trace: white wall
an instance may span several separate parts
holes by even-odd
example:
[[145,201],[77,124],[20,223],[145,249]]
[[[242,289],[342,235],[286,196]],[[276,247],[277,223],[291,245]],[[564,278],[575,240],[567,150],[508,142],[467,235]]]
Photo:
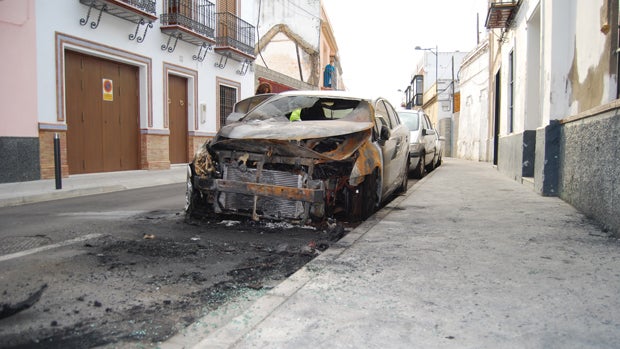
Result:
[[481,161],[489,161],[487,147],[489,131],[488,114],[488,96],[489,70],[488,66],[489,60],[488,45],[484,43],[475,50],[469,56],[461,67],[459,73],[459,82],[461,98],[461,107],[458,126],[458,140],[455,141],[457,145],[457,157],[470,160]]
[[[543,125],[549,124],[549,120],[561,119],[577,111],[569,106],[569,101],[572,90],[570,86],[568,73],[574,58],[575,30],[575,7],[577,0],[543,0],[541,4],[542,14],[543,58],[542,63],[544,71],[542,100],[543,108]],[[603,0],[586,0],[589,5]]]
[[524,0],[519,9],[515,22],[505,36],[501,49],[502,64],[501,125],[501,135],[508,135],[507,118],[509,53],[514,51],[514,134],[548,125],[551,120],[562,119],[614,100],[616,92],[616,76],[609,73],[609,62],[611,54],[609,46],[610,37],[603,29],[605,25],[609,26],[605,0]]

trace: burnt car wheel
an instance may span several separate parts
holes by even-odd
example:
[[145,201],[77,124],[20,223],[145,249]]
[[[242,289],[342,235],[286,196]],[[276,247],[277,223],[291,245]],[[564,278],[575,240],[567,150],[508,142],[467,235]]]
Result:
[[377,177],[374,173],[370,175],[367,175],[364,181],[361,185],[362,188],[361,192],[362,208],[362,218],[367,219],[375,212],[378,201],[377,190]]
[[345,211],[348,212],[348,218],[354,222],[361,221],[371,216],[375,211],[378,200],[376,189],[377,182],[375,173],[366,176],[363,182],[359,185],[351,190],[347,190],[346,197]]
[[424,160],[425,155],[422,153],[418,162],[416,165],[416,167],[413,172],[413,177],[417,179],[421,179],[424,175]]

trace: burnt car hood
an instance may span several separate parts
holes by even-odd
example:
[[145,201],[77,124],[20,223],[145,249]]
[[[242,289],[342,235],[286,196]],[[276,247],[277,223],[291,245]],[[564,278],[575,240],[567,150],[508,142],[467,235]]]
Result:
[[[372,122],[357,122],[337,120],[322,121],[278,122],[268,120],[237,123],[226,126],[221,129],[217,137],[211,145],[211,149],[224,149],[240,151],[256,152],[284,156],[295,156],[338,161],[351,157],[359,147],[370,139],[373,126]],[[330,142],[334,145],[323,152],[319,146],[323,142]]]

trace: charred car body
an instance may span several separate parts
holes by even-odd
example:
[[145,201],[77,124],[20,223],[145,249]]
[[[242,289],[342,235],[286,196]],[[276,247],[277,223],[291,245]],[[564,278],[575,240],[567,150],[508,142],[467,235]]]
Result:
[[285,220],[302,223],[322,221],[340,214],[351,220],[360,220],[372,214],[380,204],[396,192],[406,190],[409,164],[409,131],[401,123],[392,106],[385,99],[370,100],[330,91],[296,91],[282,93],[271,97],[250,111],[239,121],[223,126],[215,137],[201,147],[188,167],[186,202],[186,210],[188,214],[201,213],[247,215],[256,220],[263,219]]

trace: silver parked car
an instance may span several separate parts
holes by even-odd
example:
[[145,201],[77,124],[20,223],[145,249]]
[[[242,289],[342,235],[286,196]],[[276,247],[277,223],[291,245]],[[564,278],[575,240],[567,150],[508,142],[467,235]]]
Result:
[[287,220],[300,223],[319,222],[338,215],[353,220],[365,219],[393,194],[407,189],[409,162],[409,131],[402,125],[394,108],[383,98],[367,99],[336,91],[289,91],[272,96],[251,110],[238,121],[222,127],[213,139],[204,144],[188,167],[186,201],[186,211],[190,214],[198,213],[246,215],[256,220],[263,219]]
[[422,178],[425,173],[425,169],[428,173],[441,163],[442,159],[442,140],[439,136],[438,132],[433,128],[429,118],[422,110],[399,110],[398,113],[400,118],[410,131],[410,142],[409,151],[411,160],[409,161],[413,167],[413,176],[416,178]]

